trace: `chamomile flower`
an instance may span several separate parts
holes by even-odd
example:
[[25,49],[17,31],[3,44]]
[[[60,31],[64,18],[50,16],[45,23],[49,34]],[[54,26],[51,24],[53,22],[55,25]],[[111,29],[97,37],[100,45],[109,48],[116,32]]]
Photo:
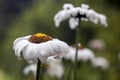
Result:
[[29,66],[25,67],[23,71],[24,75],[28,75],[30,72],[33,73],[34,77],[36,76],[37,64],[30,64]]
[[62,56],[66,54],[69,50],[68,45],[64,42],[57,39],[53,38],[52,37],[42,33],[39,33],[35,34],[23,37],[20,37],[15,40],[13,44],[13,48],[15,52],[15,54],[19,59],[21,55],[21,52],[24,58],[25,59],[30,63],[37,62],[38,60],[38,59],[43,62],[46,61],[47,58],[51,56]]
[[75,29],[79,24],[79,20],[81,19],[83,21],[88,21],[89,20],[96,24],[100,23],[100,24],[105,26],[105,27],[109,26],[107,25],[107,21],[105,20],[107,20],[105,15],[95,12],[93,9],[89,9],[89,5],[83,4],[82,3],[81,7],[75,7],[71,4],[64,4],[63,6],[63,10],[61,10],[54,16],[54,20],[56,27],[59,27],[61,22],[65,20],[69,19],[69,24],[71,29]]
[[103,40],[97,39],[94,39],[90,40],[90,41],[88,45],[89,47],[95,50],[97,50],[101,51],[105,50],[105,42]]
[[92,66],[96,68],[100,68],[104,70],[106,70],[109,66],[109,64],[108,60],[102,57],[97,57],[93,59],[92,62]]
[[56,59],[52,57],[48,57],[47,61],[48,67],[47,72],[50,76],[60,78],[58,79],[62,78],[63,74],[64,74],[64,70],[60,59]]
[[[90,59],[90,61],[96,56],[94,54],[90,49],[86,48],[81,48],[83,49],[78,49],[77,56],[78,61],[89,61]],[[73,60],[71,61],[75,62],[75,58],[76,48],[75,48],[71,46],[69,46],[69,53],[62,57],[69,60]]]

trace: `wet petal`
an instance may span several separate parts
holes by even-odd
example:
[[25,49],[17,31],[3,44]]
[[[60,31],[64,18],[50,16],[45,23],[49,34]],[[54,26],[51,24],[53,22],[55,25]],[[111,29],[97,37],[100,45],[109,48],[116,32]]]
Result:
[[79,19],[75,18],[70,18],[69,20],[69,24],[71,29],[75,29],[79,24]]
[[67,44],[64,42],[57,39],[55,39],[50,43],[52,44],[50,44],[53,50],[57,53],[62,56],[69,52],[69,48]]
[[14,39],[13,46],[13,50],[15,47],[16,43],[17,43],[22,40],[28,40],[29,39],[31,35],[23,37],[20,37],[15,40]]
[[15,41],[14,45],[15,55],[19,57],[20,57],[20,54],[21,52],[24,48],[25,47],[30,43],[29,41],[23,38],[19,38],[19,39]]
[[23,55],[26,60],[30,63],[37,62],[37,61],[39,57],[39,45],[37,44],[31,43],[23,49]]

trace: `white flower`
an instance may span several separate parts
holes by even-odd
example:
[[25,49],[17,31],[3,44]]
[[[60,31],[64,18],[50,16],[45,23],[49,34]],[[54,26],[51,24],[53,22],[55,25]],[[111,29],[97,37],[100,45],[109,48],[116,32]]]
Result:
[[76,61],[75,60],[75,48],[74,48],[70,46],[69,47],[69,53],[62,57],[68,60]]
[[[82,48],[84,49],[79,49],[78,52],[77,56],[78,55],[77,57],[78,61],[86,61],[90,60],[90,61],[95,57],[93,52],[89,49],[87,48]],[[69,53],[62,57],[69,60],[72,60],[74,63],[75,59],[76,49],[73,47],[69,46]]]
[[48,67],[47,72],[50,76],[59,78],[59,79],[63,76],[64,72],[63,65],[62,67],[61,60],[56,60],[55,58],[49,57],[47,60],[47,64],[49,65],[49,69]]
[[[74,29],[78,26],[79,20],[76,20],[76,18],[79,18],[84,21],[88,21],[89,20],[96,24],[100,23],[100,24],[105,26],[105,27],[109,26],[107,25],[106,16],[102,14],[100,14],[96,12],[92,9],[89,9],[89,5],[83,4],[82,3],[81,7],[75,7],[71,4],[64,4],[63,6],[63,10],[60,11],[55,15],[54,20],[56,27],[60,26],[60,23],[65,20],[68,19],[70,19],[69,22],[71,30],[72,29]],[[71,17],[72,18],[74,18],[74,21],[71,21]]]
[[[53,58],[54,57],[47,57],[49,58],[45,61],[47,62],[44,64],[48,66],[44,69],[46,69],[46,73],[51,76],[54,77],[61,78],[63,76],[64,72],[64,70],[62,64],[61,65],[61,60]],[[26,75],[30,73],[31,71],[34,75],[34,77],[36,77],[35,74],[36,76],[36,71],[37,65],[36,64],[32,64],[26,67],[25,68],[23,71],[24,74]],[[43,65],[43,67],[44,67],[44,66]]]
[[93,58],[94,60],[94,56],[95,57],[93,52],[89,49],[88,48],[84,48],[84,49],[78,51],[78,60],[86,61],[90,60],[90,62]]
[[23,72],[26,76],[27,75],[31,72],[33,73],[34,77],[36,76],[37,64],[32,64],[24,68]]
[[92,61],[92,63],[93,67],[97,67],[102,69],[105,70],[109,67],[109,63],[105,58],[101,57],[96,57],[98,58],[94,58]]
[[37,33],[39,34],[36,34],[28,36],[18,38],[14,41],[13,48],[15,51],[15,55],[19,57],[20,58],[22,52],[24,58],[30,63],[37,62],[38,60],[38,59],[42,61],[43,63],[48,57],[53,56],[62,56],[66,54],[69,50],[68,45],[64,42],[57,39],[55,39],[47,35],[41,33]]
[[105,49],[105,45],[104,41],[103,41],[99,39],[95,39],[91,40],[88,44],[89,47],[96,50],[100,50],[101,51]]

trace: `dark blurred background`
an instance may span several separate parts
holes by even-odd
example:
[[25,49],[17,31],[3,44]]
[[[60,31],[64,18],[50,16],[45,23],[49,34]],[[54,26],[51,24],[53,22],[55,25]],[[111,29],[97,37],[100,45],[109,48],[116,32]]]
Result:
[[[17,37],[29,35],[31,34],[40,32],[48,34],[52,36],[60,39],[68,43],[68,44],[72,44],[74,43],[75,35],[74,37],[75,32],[74,30],[70,30],[68,23],[68,21],[62,22],[61,26],[58,28],[55,27],[53,19],[54,16],[58,11],[62,9],[63,4],[67,3],[71,3],[75,6],[79,6],[83,3],[87,4],[93,9],[97,12],[104,14],[107,16],[108,25],[109,25],[107,29],[103,26],[98,24],[96,25],[90,22],[81,22],[81,30],[80,35],[81,35],[80,39],[82,44],[86,47],[88,47],[88,42],[93,39],[100,39],[104,41],[106,45],[106,47],[104,51],[100,51],[92,50],[94,51],[96,56],[102,56],[106,58],[109,62],[110,63],[110,67],[106,72],[104,76],[108,78],[105,80],[120,80],[120,62],[118,58],[118,53],[120,53],[120,26],[120,4],[119,6],[120,1],[118,0],[66,0],[16,0],[0,0],[0,60],[0,80],[33,80],[26,78],[23,74],[23,69],[26,65],[28,63],[24,60],[19,61],[18,58],[14,55],[13,46],[13,42]],[[96,77],[94,80],[99,80],[95,75],[89,75],[92,73],[88,71],[88,75],[87,76],[94,77]],[[94,79],[83,79],[86,80],[92,80]],[[83,75],[85,76],[84,72],[83,70]]]

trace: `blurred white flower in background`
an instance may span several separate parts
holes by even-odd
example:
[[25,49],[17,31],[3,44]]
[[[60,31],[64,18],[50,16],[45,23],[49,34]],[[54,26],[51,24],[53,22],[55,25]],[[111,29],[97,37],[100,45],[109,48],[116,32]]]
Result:
[[[44,73],[46,73],[52,77],[62,78],[61,77],[63,76],[64,72],[63,65],[62,67],[61,60],[57,59],[56,59],[53,57],[48,57],[47,61],[42,65],[47,65],[42,67],[45,67],[46,71],[45,69],[46,72]],[[24,68],[23,72],[26,76],[27,75],[31,72],[33,73],[34,77],[36,77],[35,74],[36,76],[36,71],[37,65],[36,64],[32,64]],[[46,66],[47,66],[47,67],[46,68]]]
[[93,49],[96,50],[103,51],[105,48],[105,42],[103,40],[97,39],[93,39],[89,41],[88,46]]
[[104,70],[105,70],[110,66],[108,60],[105,58],[101,57],[97,57],[93,59],[92,62],[92,66],[96,68],[100,68]]
[[79,18],[84,21],[88,21],[89,20],[96,24],[100,23],[100,24],[105,26],[105,27],[109,26],[107,25],[106,16],[104,15],[96,12],[92,9],[89,9],[89,5],[83,4],[82,3],[81,7],[75,7],[71,4],[64,4],[63,6],[63,10],[59,11],[54,17],[55,26],[58,27],[59,27],[61,22],[67,19],[69,19],[69,24],[71,29],[75,29],[79,24]]
[[15,52],[15,55],[19,57],[20,58],[22,52],[24,58],[30,63],[37,62],[38,60],[38,59],[43,62],[45,62],[48,57],[53,56],[57,56],[57,57],[59,56],[60,57],[66,54],[69,50],[69,49],[68,45],[64,42],[57,39],[52,38],[52,37],[45,34],[40,33],[36,33],[38,34],[35,34],[28,36],[18,38],[14,41],[13,48]]
[[29,66],[25,67],[23,71],[24,75],[28,75],[30,72],[33,73],[33,74],[35,78],[36,74],[37,64],[30,64]]
[[[78,56],[77,57],[78,61],[89,61],[90,59],[90,61],[96,56],[94,54],[90,49],[86,48],[81,48],[83,49],[78,49],[78,55],[77,53]],[[62,57],[68,60],[73,60],[71,61],[75,62],[75,58],[76,48],[75,48],[71,46],[69,46],[69,53]]]
[[63,76],[64,72],[63,66],[62,65],[61,60],[50,57],[47,59],[47,61],[48,67],[47,72],[50,76],[59,78],[59,79]]

